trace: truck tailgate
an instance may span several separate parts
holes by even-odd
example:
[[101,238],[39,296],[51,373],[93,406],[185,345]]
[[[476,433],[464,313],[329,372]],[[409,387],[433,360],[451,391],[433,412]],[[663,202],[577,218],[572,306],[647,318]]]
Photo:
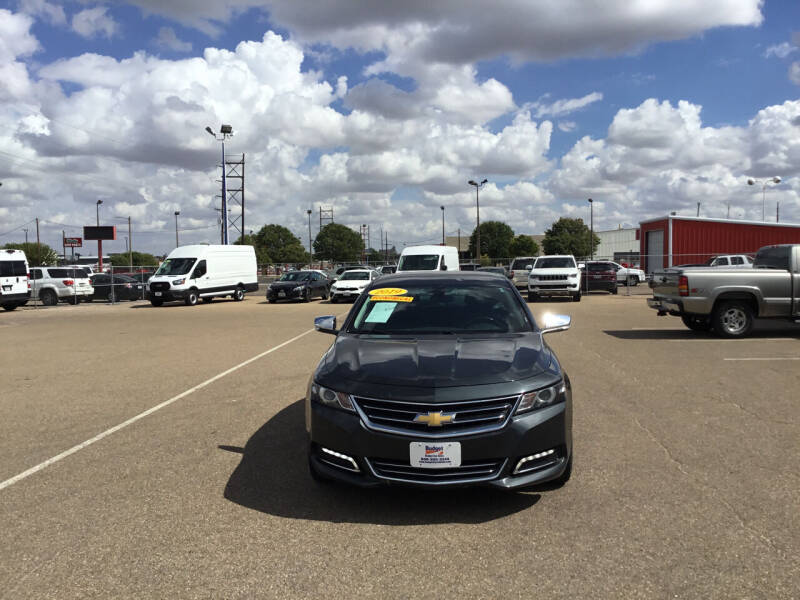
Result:
[[664,270],[666,271],[655,272],[650,283],[653,293],[655,297],[675,297],[679,296],[678,285],[679,279],[681,272],[677,270]]

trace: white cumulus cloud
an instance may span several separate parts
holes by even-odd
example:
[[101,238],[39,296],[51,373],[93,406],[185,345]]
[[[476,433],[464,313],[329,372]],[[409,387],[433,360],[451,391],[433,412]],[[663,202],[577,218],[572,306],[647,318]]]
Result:
[[107,14],[108,7],[98,6],[80,11],[73,16],[71,24],[73,30],[81,36],[87,38],[91,38],[100,35],[110,38],[114,36],[119,30],[119,26],[113,18]]

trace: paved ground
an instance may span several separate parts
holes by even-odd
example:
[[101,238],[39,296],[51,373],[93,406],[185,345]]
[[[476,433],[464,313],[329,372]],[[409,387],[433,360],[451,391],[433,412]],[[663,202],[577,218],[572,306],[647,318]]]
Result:
[[[507,494],[491,490],[419,492],[317,486],[306,476],[302,399],[309,374],[332,338],[310,331],[313,316],[347,311],[346,306],[323,303],[267,305],[259,297],[201,305],[154,308],[144,304],[62,306],[0,314],[0,481],[5,481],[167,400],[173,403],[0,490],[0,598],[112,598],[395,597],[792,598],[800,596],[800,394],[800,328],[770,323],[747,341],[726,341],[687,331],[676,318],[658,318],[642,298],[596,294],[579,303],[555,302],[532,304],[533,312],[558,311],[573,315],[573,329],[549,338],[574,381],[576,470],[569,485],[556,492]],[[293,341],[180,398],[181,393],[288,340]]]

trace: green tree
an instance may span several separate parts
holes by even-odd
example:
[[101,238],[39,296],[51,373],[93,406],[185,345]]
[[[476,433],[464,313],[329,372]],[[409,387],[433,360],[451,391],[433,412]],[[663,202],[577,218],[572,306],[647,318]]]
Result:
[[551,225],[550,229],[546,230],[543,242],[543,249],[546,254],[571,254],[577,258],[590,256],[600,243],[600,238],[596,234],[590,244],[591,232],[582,219],[562,217]]
[[304,248],[301,240],[285,227],[275,224],[270,224],[262,227],[255,235],[255,245],[257,249],[262,249],[268,258],[277,263],[303,263],[308,262],[308,253]]
[[236,245],[249,245],[254,246],[257,264],[260,265],[265,265],[273,262],[267,251],[263,246],[259,245],[257,236],[251,234],[247,234],[239,237],[234,243]]
[[29,266],[48,266],[55,265],[58,260],[58,255],[56,251],[46,244],[38,244],[33,241],[28,243],[7,243],[3,248],[21,250],[25,253]]
[[343,225],[334,223],[330,223],[322,228],[316,238],[313,245],[315,256],[319,258],[336,261],[352,261],[359,260],[364,246],[362,238],[358,233]]
[[[514,238],[514,233],[511,227],[504,223],[499,221],[486,221],[480,224],[481,250],[481,256],[487,256],[491,258],[506,258],[511,256],[510,246]],[[471,233],[469,246],[471,255],[475,257],[476,234],[477,228]]]
[[515,237],[510,246],[510,257],[529,256],[536,256],[539,251],[539,247],[535,240],[529,235],[520,234]]
[[[156,266],[160,263],[158,260],[153,254],[134,251],[131,253],[134,266]],[[128,252],[122,253],[112,254],[110,258],[112,266],[117,267],[123,267],[128,266],[131,264]]]

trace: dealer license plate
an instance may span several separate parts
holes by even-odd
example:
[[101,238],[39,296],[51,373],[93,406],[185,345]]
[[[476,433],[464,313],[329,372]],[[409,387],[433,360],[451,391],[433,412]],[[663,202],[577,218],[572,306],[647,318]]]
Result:
[[154,295],[158,297],[162,296],[162,292],[155,292]]
[[283,291],[279,291],[278,293],[278,297],[282,297],[280,298],[286,297],[286,293]]
[[11,285],[3,285],[3,290],[6,291],[10,291],[12,287]]
[[410,442],[410,464],[412,467],[425,468],[447,468],[460,467],[461,463],[461,447],[460,442]]

